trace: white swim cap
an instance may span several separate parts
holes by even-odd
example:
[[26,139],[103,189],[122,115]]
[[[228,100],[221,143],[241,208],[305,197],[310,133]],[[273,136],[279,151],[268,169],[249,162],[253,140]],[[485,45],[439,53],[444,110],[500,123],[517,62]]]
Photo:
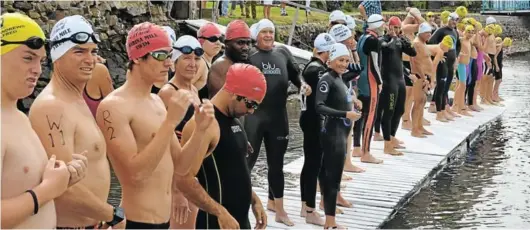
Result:
[[163,26],[161,27],[165,30],[169,37],[173,45],[174,42],[176,42],[176,34],[175,32],[171,27],[167,26]]
[[[184,35],[178,38],[178,40],[174,43],[174,47],[181,48],[187,46],[191,47],[194,51],[197,48],[202,48],[200,43],[199,42],[195,37],[188,35]],[[182,54],[182,52],[176,49],[173,49],[173,54],[172,58],[173,62],[177,60]]]
[[336,43],[331,46],[329,58],[330,61],[334,61],[333,60],[342,56],[346,56],[350,57],[350,52],[346,46],[344,44],[340,43]]
[[354,30],[356,26],[356,23],[353,17],[349,15],[346,15],[346,23],[347,27],[351,30]]
[[419,9],[415,8],[411,8],[408,13],[407,16],[408,17],[421,16],[421,13]]
[[258,35],[257,29],[258,23],[255,23],[251,25],[250,29],[251,35],[251,39],[256,40],[257,38],[257,33]]
[[341,20],[346,21],[346,17],[344,13],[340,10],[334,10],[336,11],[332,11],[329,16],[329,21],[330,23],[333,22]]
[[[275,30],[275,26],[274,26],[273,22],[268,19],[262,19],[257,23],[256,24],[256,36],[264,29],[269,28],[273,30],[273,31]],[[251,33],[252,35],[252,30]]]
[[382,16],[378,14],[373,14],[367,19],[368,29],[376,29],[384,25],[385,22],[383,16]]
[[486,19],[486,25],[493,24],[497,23],[496,19],[494,17],[490,16]]
[[449,20],[453,20],[455,21],[459,19],[459,17],[457,13],[453,12],[449,14],[448,19]]
[[336,43],[335,39],[329,34],[327,33],[321,33],[315,38],[314,45],[315,49],[316,47],[317,52],[326,52],[331,50],[332,45]]
[[428,22],[423,22],[419,27],[418,34],[429,32],[432,32],[432,28]]
[[[94,31],[90,23],[83,17],[79,15],[72,15],[74,16],[69,16],[62,19],[55,24],[50,34],[51,41],[58,41],[62,39],[68,38],[77,33],[82,32],[89,34],[89,37],[87,43],[96,43],[100,41],[93,41],[92,36],[95,36]],[[52,62],[54,62],[64,55],[66,52],[77,45],[79,45],[69,40],[58,44],[52,45],[50,52]],[[83,36],[82,34],[77,36]]]
[[332,26],[329,32],[330,35],[334,38],[336,42],[341,42],[349,38],[353,35],[351,30],[346,26],[342,24],[339,24]]

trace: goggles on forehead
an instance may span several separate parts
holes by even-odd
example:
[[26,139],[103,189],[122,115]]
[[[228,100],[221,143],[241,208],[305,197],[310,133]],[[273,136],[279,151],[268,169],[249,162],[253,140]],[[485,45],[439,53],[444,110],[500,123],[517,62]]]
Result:
[[76,44],[83,44],[87,43],[91,38],[93,42],[97,44],[97,43],[101,42],[98,35],[94,33],[91,34],[86,32],[79,32],[74,34],[69,37],[54,41],[50,41],[51,46],[52,46],[68,41],[70,41]]
[[203,39],[204,39],[210,42],[214,43],[218,41],[221,41],[219,42],[223,43],[225,39],[224,40],[224,36],[218,36],[202,37],[202,36],[198,38]]
[[241,96],[237,96],[237,100],[239,101],[243,101],[248,109],[252,109],[256,110],[259,106],[259,104],[257,102],[253,101],[250,100],[245,97]]
[[154,51],[149,53],[155,60],[160,61],[164,61],[171,58],[172,57],[172,53],[164,50],[160,50],[158,51]]
[[200,47],[198,47],[194,49],[190,46],[185,46],[181,47],[173,47],[173,49],[175,49],[187,55],[193,53],[197,56],[202,56],[204,54],[204,50]]
[[41,48],[47,44],[48,42],[47,40],[43,40],[43,39],[39,37],[34,36],[24,41],[11,41],[1,40],[1,46],[13,44],[20,44],[25,45],[30,48],[36,50]]

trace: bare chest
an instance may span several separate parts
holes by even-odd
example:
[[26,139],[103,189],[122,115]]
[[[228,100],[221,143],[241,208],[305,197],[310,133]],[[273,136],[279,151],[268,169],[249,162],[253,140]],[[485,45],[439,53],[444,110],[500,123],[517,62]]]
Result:
[[131,128],[136,139],[139,150],[143,149],[154,137],[158,131],[165,119],[166,111],[163,105],[159,105],[152,103],[144,103],[138,106],[138,111],[142,111],[132,115],[131,123]]
[[[70,124],[75,126],[73,138],[74,144],[74,153],[79,153],[86,150],[89,161],[102,159],[106,157],[106,145],[104,137],[94,118],[91,114],[87,106],[85,109],[84,107],[77,110],[68,112],[65,117],[69,122]],[[54,140],[54,142],[64,141],[62,140]]]

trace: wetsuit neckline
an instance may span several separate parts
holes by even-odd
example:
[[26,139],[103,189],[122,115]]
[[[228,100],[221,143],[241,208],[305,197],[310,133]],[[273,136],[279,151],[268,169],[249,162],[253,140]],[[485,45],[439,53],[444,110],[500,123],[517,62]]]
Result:
[[314,57],[311,57],[310,62],[316,61],[320,64],[325,66],[324,62],[319,58],[317,57],[312,56]]
[[274,46],[273,48],[269,50],[265,50],[260,48],[257,46],[255,46],[256,49],[261,52],[269,53],[273,51],[274,50]]

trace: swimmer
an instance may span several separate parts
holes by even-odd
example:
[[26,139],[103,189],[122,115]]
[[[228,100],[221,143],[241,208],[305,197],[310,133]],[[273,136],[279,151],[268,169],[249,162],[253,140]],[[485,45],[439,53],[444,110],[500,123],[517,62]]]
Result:
[[[206,131],[203,127],[208,125],[211,121],[205,111],[198,112],[198,98],[185,91],[173,91],[163,100],[157,95],[150,93],[152,85],[163,80],[167,75],[172,62],[172,48],[170,40],[162,28],[149,22],[135,25],[127,34],[127,53],[129,60],[128,68],[129,74],[125,83],[103,99],[98,109],[96,120],[105,137],[109,158],[122,189],[122,205],[127,218],[125,228],[138,228],[147,229],[162,228],[169,229],[171,210],[178,210],[171,201],[172,196],[177,194],[176,187],[171,185],[176,163],[183,159],[190,154],[195,154],[197,149],[201,144],[202,137]],[[173,129],[182,121],[190,104],[195,104],[195,114],[199,114],[204,125],[196,129],[192,139],[182,148]],[[163,101],[167,102],[167,111]],[[137,44],[140,40],[145,42]]]
[[107,95],[114,90],[113,82],[110,75],[109,71],[105,65],[101,63],[96,63],[93,72],[92,76],[88,82],[87,82],[83,91],[83,97],[91,112],[95,119],[98,106],[102,99]]
[[[501,102],[501,99],[498,94],[499,92],[499,88],[500,84],[502,81],[502,70],[503,51],[504,47],[502,38],[498,37],[496,39],[496,53],[494,58],[495,70],[494,75],[495,79],[492,97],[492,100],[497,103]],[[500,36],[502,33],[502,29],[500,25],[496,25],[495,32],[495,36]]]
[[98,127],[90,110],[83,98],[83,91],[86,84],[92,77],[96,62],[99,40],[92,27],[86,19],[79,15],[72,15],[59,20],[52,29],[50,35],[51,59],[53,63],[53,74],[49,83],[34,101],[30,110],[29,117],[33,127],[43,144],[48,156],[56,155],[59,160],[67,162],[72,160],[72,151],[86,151],[89,164],[87,176],[78,184],[70,188],[60,197],[56,199],[57,223],[57,228],[99,228],[102,221],[108,225],[117,228],[124,228],[124,214],[121,207],[115,207],[107,203],[110,187],[110,171],[105,140],[102,132]]
[[[445,60],[445,55],[453,45],[452,43],[452,39],[449,37],[439,44],[427,45],[432,58],[433,56],[431,72],[429,74],[432,78],[431,86],[436,86],[438,83],[443,84],[446,75],[447,69],[446,65],[444,64]],[[448,121],[445,117],[442,111],[437,111],[437,107],[433,104],[430,105],[434,107],[434,111],[437,115],[435,119],[442,122],[446,122]],[[435,88],[433,96],[440,99],[444,98],[442,96],[443,91],[437,91],[436,87],[432,87]],[[436,102],[441,103],[441,99]],[[430,60],[430,57],[429,61],[425,61],[427,64]]]
[[483,93],[480,90],[482,86],[482,79],[487,69],[486,60],[490,58],[485,54],[486,44],[485,46],[486,36],[485,35],[486,33],[480,22],[475,22],[475,28],[477,32],[473,40],[473,44],[477,49],[477,78],[473,95],[473,106],[470,106],[472,110],[476,111],[480,111],[484,110],[477,102],[478,95]]
[[56,227],[57,217],[54,199],[60,196],[70,187],[74,185],[85,177],[88,163],[85,154],[72,154],[73,160],[66,164],[53,155],[49,159],[42,144],[25,114],[18,110],[16,106],[17,100],[29,96],[33,91],[42,72],[41,63],[46,60],[45,41],[45,34],[37,23],[25,15],[18,13],[5,13],[0,18],[2,22],[1,60],[2,64],[1,73],[1,85],[2,147],[1,151],[2,167],[2,197],[1,205],[2,209],[1,228],[6,229],[18,228],[27,229],[34,229],[41,228],[52,229]]
[[[384,20],[382,16],[377,14],[372,14],[367,21],[368,27],[365,33],[359,40],[357,48],[361,60],[361,64],[364,68],[358,81],[359,98],[362,102],[362,117],[359,121],[355,123],[354,136],[354,147],[362,147],[362,152],[361,161],[367,163],[372,163],[379,164],[384,162],[370,154],[370,147],[377,104],[380,92],[382,88],[382,81],[380,72],[381,60],[381,52],[378,37],[383,35],[384,31]],[[360,145],[361,129],[362,131],[363,143]]]
[[289,130],[287,112],[287,90],[290,81],[293,84],[307,96],[311,94],[311,88],[304,82],[300,80],[298,65],[295,63],[291,53],[284,46],[274,46],[274,32],[275,30],[273,22],[267,19],[261,19],[256,27],[257,39],[256,47],[251,50],[249,58],[250,63],[262,71],[266,79],[268,92],[261,105],[260,109],[244,117],[244,127],[250,143],[254,151],[248,158],[250,171],[254,167],[259,155],[261,147],[261,143],[264,142],[266,152],[268,169],[269,195],[267,209],[276,211],[276,216],[275,220],[288,226],[294,226],[293,222],[288,217],[283,205],[284,183],[283,163],[289,140]]
[[477,83],[479,71],[478,67],[479,67],[478,59],[479,57],[478,43],[477,41],[478,33],[480,30],[478,26],[476,21],[471,17],[470,24],[475,28],[475,33],[470,40],[471,48],[470,62],[467,68],[467,82],[466,89],[464,94],[466,99],[465,101],[467,105],[469,110],[477,112],[481,111],[476,107],[475,87]]
[[496,47],[495,38],[495,24],[490,24],[486,26],[485,30],[488,35],[486,38],[486,48],[485,50],[490,60],[486,60],[489,64],[490,67],[486,73],[484,77],[483,87],[482,88],[484,92],[483,93],[482,103],[488,105],[496,105],[492,98],[494,81],[495,81],[494,74],[496,71],[494,61],[494,57],[497,51]]
[[222,87],[225,81],[226,73],[229,67],[234,63],[248,63],[249,52],[251,45],[251,39],[250,30],[247,24],[241,20],[234,20],[227,25],[224,43],[226,48],[223,56],[214,61],[210,69],[207,81],[207,85],[209,96],[209,98],[213,97]]
[[431,29],[431,33],[435,33],[433,32],[439,28],[439,27],[437,23],[435,21],[436,17],[433,12],[428,12],[426,15],[427,22],[428,22],[432,30]]
[[459,82],[456,87],[454,100],[453,107],[453,111],[460,114],[464,116],[472,116],[467,110],[465,103],[465,93],[467,82],[468,82],[467,77],[468,73],[467,70],[467,66],[470,62],[471,56],[471,40],[475,33],[475,28],[471,25],[467,25],[464,30],[463,37],[460,38],[461,48],[458,58],[458,65],[457,69],[458,81]]
[[322,164],[319,182],[322,189],[326,218],[324,228],[336,228],[343,229],[343,227],[338,225],[335,220],[337,197],[339,191],[346,151],[347,136],[354,121],[360,118],[361,114],[352,110],[352,103],[353,99],[348,89],[341,78],[342,73],[346,72],[349,63],[351,59],[349,50],[346,46],[340,43],[335,43],[331,48],[329,56],[330,70],[322,75],[318,83],[318,89],[316,95],[316,112],[324,117],[324,120],[321,132],[321,137],[323,152]]
[[[247,166],[247,139],[242,125],[237,118],[254,112],[260,105],[265,95],[267,86],[263,74],[254,66],[239,63],[231,66],[228,70],[224,86],[212,99],[211,103],[206,99],[207,104],[203,105],[202,109],[213,111],[213,121],[207,127],[196,117],[188,122],[184,128],[182,139],[183,143],[190,141],[193,132],[201,126],[206,127],[207,132],[202,135],[202,142],[195,152],[189,152],[177,165],[175,175],[175,185],[185,194],[187,198],[201,209],[197,218],[196,229],[250,229],[251,227],[248,217],[251,206],[257,222],[255,226],[256,229],[264,229],[267,225],[267,215],[259,198],[252,190],[250,171]],[[198,175],[198,182],[194,177]]]
[[222,43],[224,43],[224,37],[219,29],[215,24],[211,23],[206,23],[197,31],[197,36],[204,52],[199,63],[197,74],[197,76],[193,79],[193,83],[196,88],[199,89],[199,98],[209,98],[208,88],[206,85],[208,77],[212,63],[213,58],[221,51]]
[[[384,153],[392,155],[404,155],[395,149],[402,148],[399,140],[395,138],[400,120],[404,111],[406,92],[403,74],[403,65],[401,60],[403,53],[411,57],[416,57],[416,50],[410,43],[408,39],[403,39],[400,35],[402,21],[397,17],[391,17],[389,21],[387,34],[381,37],[382,55],[382,62],[385,63],[381,68],[381,72],[383,85],[378,106],[378,113],[377,115],[374,139],[378,134],[377,132],[381,126],[383,133],[383,137],[385,142],[384,147]],[[378,128],[377,120],[380,120],[379,126]]]
[[[319,133],[321,129],[320,118],[315,109],[315,94],[310,94],[306,99],[306,110],[301,112],[300,119],[300,126],[304,136],[303,137],[304,162],[300,176],[300,185],[302,206],[301,211],[301,216],[305,217],[306,223],[324,226],[324,221],[316,210],[316,202],[317,180],[321,172],[322,150],[320,139],[320,135],[314,135]],[[312,88],[316,88],[320,77],[328,68],[326,64],[329,59],[329,52],[332,45],[336,43],[335,39],[330,34],[322,33],[315,38],[313,56],[302,71],[302,76],[305,82]]]
[[[413,88],[413,84],[412,82],[416,80],[416,75],[410,75],[408,76],[404,76],[406,87],[406,96],[405,109],[404,113],[402,117],[402,128],[406,130],[411,130],[413,125],[412,125],[414,121],[411,121],[411,114],[413,110],[419,110],[418,105],[414,106]],[[406,18],[402,22],[401,29],[402,27],[402,33],[409,41],[413,41],[421,23],[425,22],[421,15],[421,12],[416,8],[408,8],[408,12]],[[410,58],[407,54],[403,53],[402,59],[404,67],[411,71],[412,68]],[[425,125],[431,124],[427,120],[423,121]]]
[[329,14],[329,21],[328,30],[330,30],[334,25],[343,24],[341,25],[346,25],[346,16],[343,11],[339,10],[335,10]]
[[[175,71],[173,64],[168,71],[168,76],[167,76],[162,80],[154,83],[151,89],[151,93],[155,94],[159,93],[161,88],[167,83],[169,78],[170,78],[174,75]],[[176,41],[176,36],[175,32],[171,27],[167,26],[162,26],[171,41],[171,44],[174,44]],[[176,55],[172,54],[172,62],[176,61],[175,60]],[[129,71],[127,71],[127,75],[129,75]],[[173,52],[174,54],[174,49]]]

